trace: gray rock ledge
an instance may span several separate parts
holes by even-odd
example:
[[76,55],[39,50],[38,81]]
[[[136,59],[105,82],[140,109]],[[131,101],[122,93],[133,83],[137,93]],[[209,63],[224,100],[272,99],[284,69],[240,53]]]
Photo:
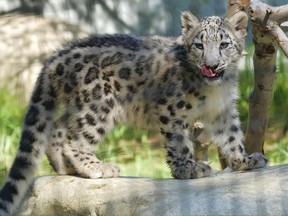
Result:
[[105,215],[110,216],[116,215],[123,216],[138,215],[157,216],[168,215],[172,216],[187,215],[288,215],[288,165],[280,165],[247,172],[237,172],[221,174],[213,177],[189,180],[138,178],[123,177],[111,179],[86,179],[69,176],[47,176],[36,178],[27,196],[18,216],[38,215],[53,216],[72,216],[76,215],[87,216]]

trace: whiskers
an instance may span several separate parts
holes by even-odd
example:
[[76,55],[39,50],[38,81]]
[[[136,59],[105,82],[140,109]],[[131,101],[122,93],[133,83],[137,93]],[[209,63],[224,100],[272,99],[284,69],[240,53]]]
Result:
[[226,69],[228,65],[228,63],[226,63],[222,65],[219,65],[216,69],[217,73],[218,72],[222,71]]

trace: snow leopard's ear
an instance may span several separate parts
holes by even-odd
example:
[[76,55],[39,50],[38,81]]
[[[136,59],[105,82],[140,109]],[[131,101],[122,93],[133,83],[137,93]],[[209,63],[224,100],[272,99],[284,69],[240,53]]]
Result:
[[248,17],[246,13],[242,11],[240,11],[234,14],[230,17],[228,19],[233,29],[234,33],[238,38],[242,39],[247,35]]
[[182,26],[182,33],[183,35],[195,28],[199,22],[199,19],[193,14],[191,12],[185,11],[186,12],[182,12],[181,16]]

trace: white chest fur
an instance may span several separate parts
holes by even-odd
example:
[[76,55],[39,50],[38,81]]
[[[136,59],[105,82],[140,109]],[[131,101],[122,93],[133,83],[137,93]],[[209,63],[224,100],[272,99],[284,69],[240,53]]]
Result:
[[218,115],[223,112],[228,108],[233,106],[234,101],[238,98],[238,85],[233,85],[229,83],[218,86],[208,86],[202,87],[199,96],[191,95],[187,95],[187,99],[192,102],[193,110],[192,112],[188,114],[188,118],[192,121],[195,121],[195,119],[201,119],[212,120]]

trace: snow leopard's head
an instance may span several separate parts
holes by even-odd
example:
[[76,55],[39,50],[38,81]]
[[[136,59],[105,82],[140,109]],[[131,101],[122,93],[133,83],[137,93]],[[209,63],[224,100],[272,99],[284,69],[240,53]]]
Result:
[[228,80],[237,78],[236,70],[237,72],[237,63],[243,53],[245,37],[247,33],[247,28],[248,16],[243,12],[238,12],[229,18],[223,18],[216,16],[205,17],[200,20],[190,12],[183,12],[181,17],[182,21],[182,37],[184,45],[187,47],[188,55],[189,60],[193,62],[199,68],[199,72],[201,72],[206,83],[212,85],[218,85]]

